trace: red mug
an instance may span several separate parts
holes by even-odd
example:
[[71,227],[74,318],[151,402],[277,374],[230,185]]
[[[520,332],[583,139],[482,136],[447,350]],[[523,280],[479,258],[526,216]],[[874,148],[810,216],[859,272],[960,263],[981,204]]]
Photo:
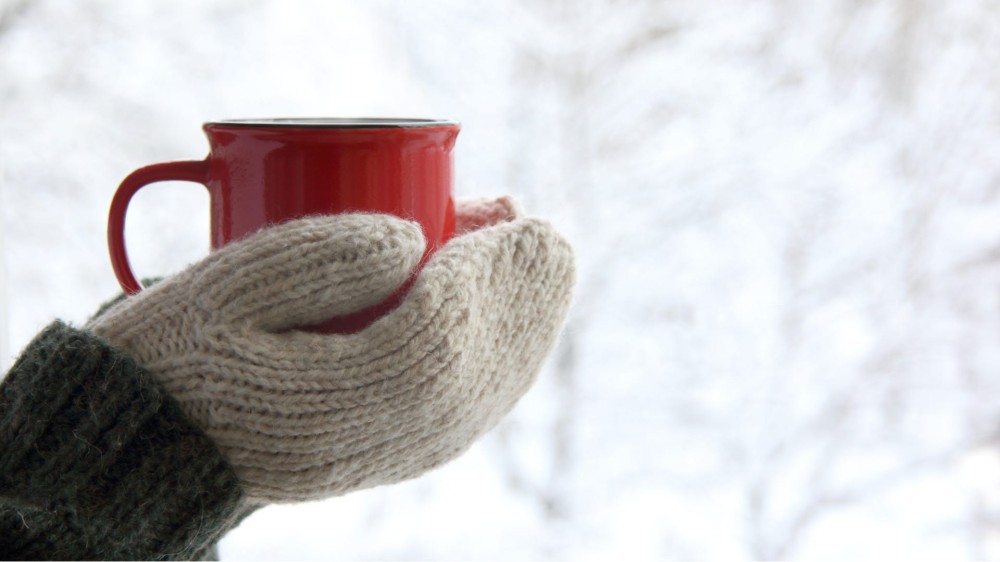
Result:
[[[138,169],[125,178],[112,199],[108,225],[108,242],[114,272],[122,288],[130,295],[143,290],[129,264],[124,241],[125,214],[131,197],[144,186],[159,181],[181,180],[205,184],[210,194],[211,248],[216,249],[270,225],[310,215],[362,212],[391,214],[420,223],[427,240],[424,260],[451,237],[454,231],[453,168],[452,151],[460,126],[450,121],[418,119],[376,119],[308,118],[228,120],[205,123],[203,129],[209,140],[210,154],[203,160],[160,163]],[[359,330],[398,305],[409,286],[404,286],[385,302],[347,316],[337,318],[312,329],[328,333],[351,333]]]

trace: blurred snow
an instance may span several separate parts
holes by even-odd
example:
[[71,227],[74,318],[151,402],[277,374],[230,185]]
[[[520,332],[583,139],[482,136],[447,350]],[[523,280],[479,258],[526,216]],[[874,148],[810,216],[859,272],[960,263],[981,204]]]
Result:
[[[123,3],[106,0],[0,0],[0,362],[6,367],[36,332],[57,316],[79,325],[116,287],[104,247],[104,221],[112,192],[127,172],[147,163],[204,156],[200,122],[221,117],[348,115],[443,117],[463,122],[456,157],[460,196],[514,193],[533,214],[549,217],[571,238],[578,253],[580,283],[570,324],[539,383],[504,424],[458,461],[415,481],[306,505],[268,507],[251,517],[222,542],[223,559],[419,559],[1000,558],[1000,377],[1000,157],[1000,9],[990,0],[851,0],[718,2],[463,0],[292,1],[184,0]],[[169,274],[207,252],[207,198],[196,184],[161,184],[140,193],[126,225],[130,252],[140,275]]]

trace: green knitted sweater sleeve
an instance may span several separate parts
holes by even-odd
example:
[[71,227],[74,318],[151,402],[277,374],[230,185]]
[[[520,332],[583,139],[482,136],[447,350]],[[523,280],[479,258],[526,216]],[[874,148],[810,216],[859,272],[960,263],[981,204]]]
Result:
[[21,356],[0,386],[0,559],[195,559],[209,556],[217,541],[252,510],[245,502],[236,477],[213,443],[183,415],[177,402],[134,361],[96,337],[57,322],[43,331]]

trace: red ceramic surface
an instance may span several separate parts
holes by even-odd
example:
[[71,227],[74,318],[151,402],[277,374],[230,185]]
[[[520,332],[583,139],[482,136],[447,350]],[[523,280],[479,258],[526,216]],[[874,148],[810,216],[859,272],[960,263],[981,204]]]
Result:
[[[307,215],[358,212],[386,213],[414,220],[421,225],[429,244],[424,259],[451,237],[454,229],[454,205],[452,193],[452,150],[460,127],[453,122],[409,119],[270,119],[209,122],[203,126],[211,148],[206,160],[162,163],[140,168],[125,178],[112,199],[108,228],[108,242],[113,268],[122,288],[131,295],[143,289],[132,272],[126,252],[124,236],[125,214],[131,197],[143,186],[158,181],[179,180],[203,183],[209,190],[211,206],[211,245],[215,249],[264,227]],[[324,332],[347,333],[359,330],[395,306],[405,293],[405,287],[383,304],[319,327]]]

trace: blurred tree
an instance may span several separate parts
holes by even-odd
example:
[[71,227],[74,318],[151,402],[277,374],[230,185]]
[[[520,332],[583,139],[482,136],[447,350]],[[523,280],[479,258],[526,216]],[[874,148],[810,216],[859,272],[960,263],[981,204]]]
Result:
[[656,68],[655,59],[669,46],[682,26],[663,3],[549,0],[544,2],[515,2],[510,6],[508,27],[513,47],[508,108],[507,184],[525,193],[529,208],[541,209],[568,233],[578,252],[578,283],[574,309],[552,363],[550,389],[555,410],[550,423],[550,471],[542,480],[511,463],[511,480],[535,495],[547,515],[558,523],[572,518],[579,485],[576,473],[586,468],[576,446],[581,422],[580,399],[584,339],[597,317],[597,308],[606,306],[613,279],[622,272],[621,264],[654,253],[664,241],[662,234],[693,216],[670,205],[677,200],[664,191],[669,160],[649,161],[647,148],[661,146],[671,109],[670,99],[657,90],[665,85],[648,71]]
[[[465,121],[459,164],[463,194],[514,193],[532,213],[551,218],[571,238],[578,252],[580,281],[570,325],[538,387],[488,446],[515,491],[504,515],[532,515],[546,525],[528,557],[747,558],[926,556],[931,552],[989,558],[1000,502],[990,491],[998,448],[1000,337],[1000,160],[994,156],[1000,145],[1000,8],[989,0],[872,0],[677,2],[596,0],[379,2],[369,3],[219,2],[137,3],[0,0],[0,91],[4,139],[18,139],[4,202],[9,254],[20,262],[11,279],[20,318],[38,309],[89,312],[107,274],[99,221],[114,183],[134,165],[203,149],[190,124],[221,111],[280,112],[356,108],[440,114]],[[427,511],[426,502],[402,507],[369,508],[384,526],[381,538],[448,532],[449,521],[414,528],[410,515]],[[503,543],[519,525],[485,518],[468,524]],[[58,272],[83,271],[79,287],[68,291]],[[176,228],[180,202],[151,233]],[[358,12],[378,15],[371,39]],[[52,122],[72,124],[73,134],[52,136]],[[65,166],[51,166],[47,150],[67,155]],[[970,453],[978,467],[967,483]],[[414,547],[400,538],[402,558]]]

